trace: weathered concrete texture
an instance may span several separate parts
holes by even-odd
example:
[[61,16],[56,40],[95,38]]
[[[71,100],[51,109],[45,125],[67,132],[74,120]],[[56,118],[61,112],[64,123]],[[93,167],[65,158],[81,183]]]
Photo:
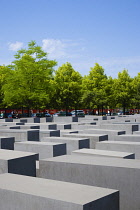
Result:
[[44,137],[49,137],[53,136],[60,137],[60,130],[40,130],[40,140]]
[[95,125],[85,125],[82,123],[72,123],[71,125],[71,129],[79,130],[90,129],[99,128],[99,126]]
[[66,154],[71,154],[72,152],[73,151],[79,149],[85,148],[89,148],[89,139],[87,138],[77,138],[61,137],[44,137],[46,138],[42,138],[41,141],[48,142],[55,142],[66,143]]
[[24,125],[29,126],[39,126],[41,130],[57,130],[57,124],[51,123],[52,122],[48,123],[27,123]]
[[64,134],[79,133],[79,131],[70,129],[63,129],[65,130],[60,130],[60,137],[63,137]]
[[60,130],[67,129],[71,129],[71,124],[57,124],[57,129]]
[[92,149],[96,148],[95,147],[96,142],[107,140],[108,140],[108,135],[98,134],[86,134],[82,133],[84,134],[70,133],[72,134],[63,134],[64,137],[69,137],[70,139],[70,137],[74,138],[72,137],[77,138],[89,138],[90,140],[90,148]]
[[135,158],[138,159],[140,159],[140,142],[135,142],[119,141],[106,141],[102,142],[96,144],[96,149],[105,150],[115,151],[130,152],[135,154]]
[[136,142],[140,142],[140,135],[136,135],[132,134],[134,135],[127,135],[115,136],[114,140],[117,141],[125,141]]
[[66,145],[64,142],[63,144],[61,143],[45,142],[33,142],[29,141],[27,142],[16,142],[14,146],[15,148],[15,150],[22,151],[30,152],[39,153],[39,159],[43,159],[57,156],[64,155],[66,154]]
[[80,131],[79,129],[79,133],[95,134],[104,134],[108,135],[108,140],[114,140],[114,137],[118,135],[122,135],[125,134],[125,131],[114,130],[100,129],[84,129],[86,130],[82,130]]
[[65,123],[78,122],[78,117],[68,116],[63,116],[59,117],[53,117],[53,122],[58,123]]
[[119,192],[115,190],[101,188],[64,182],[57,181],[37,178],[31,177],[22,176],[11,174],[0,175],[0,202],[1,210],[43,210],[53,210],[51,209],[58,210],[119,210]]
[[120,191],[120,210],[136,210],[140,209],[140,201],[139,197],[140,193],[140,184],[139,180],[140,174],[140,164],[139,160],[123,159],[118,158],[92,157],[81,156],[80,159],[78,156],[70,155],[67,155],[48,159],[39,161],[40,177],[44,178],[57,180],[89,185],[94,186],[116,189]]
[[135,131],[138,131],[139,129],[139,125],[131,124],[124,124],[126,123],[123,124],[119,123],[121,124],[100,124],[99,128],[100,127],[102,129],[117,130],[122,130],[126,132],[126,134],[131,134]]
[[36,125],[26,126],[28,125],[20,125],[20,127],[19,125],[20,129],[27,129],[25,130],[32,129],[40,129],[40,126]]
[[1,149],[14,150],[14,146],[15,138],[13,137],[0,137],[0,147]]
[[38,154],[26,152],[8,150],[0,149],[0,173],[4,173],[6,172],[11,173],[24,175],[31,176],[36,176],[36,160],[38,160]]
[[53,117],[45,117],[41,118],[38,119],[40,119],[40,123],[53,122]]
[[140,135],[140,131],[135,131],[134,130],[133,135]]
[[76,150],[72,152],[72,155],[75,155],[82,156],[80,155],[84,156],[82,155],[88,156],[107,157],[121,158],[128,159],[135,159],[135,155],[134,153],[122,152],[110,151],[106,150],[90,149],[79,149],[81,150]]
[[15,137],[15,141],[39,141],[39,130],[35,130],[33,129],[29,130],[13,129],[8,129],[4,130],[0,129],[0,136],[9,137]]

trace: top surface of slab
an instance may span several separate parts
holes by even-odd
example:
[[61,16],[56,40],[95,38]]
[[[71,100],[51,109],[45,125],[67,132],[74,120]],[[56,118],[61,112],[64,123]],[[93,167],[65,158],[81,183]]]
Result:
[[92,134],[80,133],[81,134],[77,133],[73,133],[69,134],[64,134],[66,137],[66,135],[69,136],[78,136],[76,137],[88,136],[86,137],[94,136],[98,137],[99,136],[104,136],[105,135],[106,137],[106,134]]
[[112,193],[117,192],[117,190],[113,190],[102,188],[90,186],[71,183],[45,179],[30,177],[20,175],[10,174],[1,174],[0,177],[0,188],[3,189],[15,191],[27,194],[36,195],[34,196],[44,197],[52,199],[61,200],[68,202],[76,203],[79,204],[83,204],[99,199]]
[[49,142],[41,142],[31,141],[27,141],[25,142],[17,142],[14,144],[19,144],[32,145],[38,145],[42,146],[40,145],[49,146],[50,145],[51,146],[60,144],[61,145],[63,144],[61,143],[57,142],[59,143]]
[[40,130],[38,129],[25,129],[27,130],[23,129],[7,129],[9,128],[6,129],[2,130],[4,129],[0,129],[0,132],[5,133],[22,133],[22,132],[26,133],[28,131],[33,131],[31,132],[38,131]]
[[130,145],[139,145],[140,147],[140,142],[136,142],[124,141],[104,141],[96,144],[120,144],[125,145],[123,144]]
[[55,157],[42,160],[39,161],[41,162],[46,161],[57,162],[72,163],[84,165],[90,165],[90,166],[94,165],[103,166],[108,167],[106,166],[114,167],[131,168],[135,168],[140,169],[140,162],[139,160],[131,159],[124,159],[109,157],[111,158],[105,157],[99,157],[93,156],[95,157],[89,156],[80,156],[80,159],[79,156],[69,155],[62,155],[64,156]]
[[58,140],[59,143],[59,140],[63,140],[66,141],[64,140],[77,141],[82,140],[86,140],[89,138],[77,138],[63,137],[44,137],[42,138],[48,140],[46,139],[54,141],[53,140],[53,139],[56,140]]
[[112,151],[105,150],[91,149],[82,149],[73,151],[74,152],[84,154],[99,155],[116,157],[120,156],[119,157],[129,156],[127,155],[132,155],[133,153],[124,152]]
[[0,159],[5,160],[7,160],[17,158],[28,156],[37,154],[35,153],[28,152],[16,151],[10,150],[0,149]]

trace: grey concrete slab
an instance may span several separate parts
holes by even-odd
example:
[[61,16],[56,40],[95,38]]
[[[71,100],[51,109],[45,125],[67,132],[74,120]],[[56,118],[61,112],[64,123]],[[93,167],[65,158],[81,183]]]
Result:
[[64,134],[79,133],[79,131],[71,129],[63,129],[65,130],[60,130],[60,137],[63,137]]
[[71,129],[71,124],[57,124],[57,129],[60,130],[67,129]]
[[65,123],[78,122],[78,117],[68,116],[63,116],[59,117],[53,117],[53,122],[58,123]]
[[96,125],[86,125],[82,123],[72,123],[71,125],[71,129],[79,130],[90,129],[98,128],[98,126]]
[[135,131],[134,130],[133,135],[140,135],[140,131]]
[[31,176],[36,176],[36,160],[38,160],[38,155],[39,154],[26,152],[9,150],[0,149],[0,174],[3,173],[11,173],[24,175]]
[[89,148],[89,139],[87,138],[77,138],[61,137],[44,137],[46,138],[42,138],[41,141],[44,142],[55,142],[66,143],[66,152],[67,154],[71,154],[72,152],[73,151],[79,149],[85,148]]
[[[30,125],[32,126],[24,125],[19,125],[21,126],[16,126],[20,128],[18,129],[23,129],[27,130],[32,129],[40,129],[40,126],[36,125]],[[11,129],[15,129],[16,127],[14,126],[12,127],[9,128]]]
[[92,186],[104,187],[107,188],[116,189],[120,191],[120,210],[138,210],[140,207],[140,201],[139,197],[140,193],[140,184],[139,180],[140,174],[140,160],[125,159],[117,158],[94,157],[80,156],[80,157],[72,155],[65,155],[48,159],[40,160],[39,163],[39,176],[43,178],[51,179],[70,182],[75,183],[84,184]]
[[14,210],[18,209],[23,210],[53,210],[51,209],[58,210],[92,210],[96,209],[97,210],[119,210],[119,192],[115,190],[96,187],[76,184],[72,183],[63,182],[38,178],[24,176],[12,174],[5,174],[0,176],[0,198],[1,210],[6,210],[10,209]]
[[131,135],[125,135],[115,136],[114,139],[116,141],[125,141],[136,142],[140,142],[140,136],[138,135],[133,135],[135,134]]
[[72,137],[77,138],[89,138],[90,140],[90,148],[92,149],[96,148],[95,147],[96,142],[107,140],[108,140],[108,135],[104,134],[89,134],[81,133],[83,134],[76,133],[73,133],[69,134],[63,134],[64,137],[70,137],[74,138]]
[[138,131],[139,129],[139,125],[133,124],[128,124],[124,123],[126,124],[100,124],[100,128],[102,129],[117,130],[122,130],[126,132],[126,134],[131,134],[135,131]]
[[57,130],[57,124],[51,123],[52,122],[48,123],[27,123],[24,125],[31,126],[39,126],[41,130]]
[[40,123],[49,122],[53,122],[53,117],[48,117],[44,118],[40,118]]
[[105,142],[96,143],[96,149],[105,150],[115,151],[130,152],[135,154],[135,158],[138,159],[140,159],[140,142],[136,142],[120,141],[103,141]]
[[40,140],[44,137],[49,137],[53,136],[60,137],[60,130],[40,130]]
[[4,130],[0,129],[0,136],[9,137],[15,137],[15,141],[39,141],[39,130],[35,130],[33,129],[29,130],[13,129],[6,129]]
[[64,155],[66,154],[66,143],[62,143],[46,142],[38,142],[29,141],[25,142],[15,142],[14,146],[14,150],[29,152],[38,153],[39,155],[39,159],[43,159],[57,156]]
[[72,155],[75,155],[82,156],[80,155],[84,156],[82,155],[89,156],[94,156],[109,157],[119,158],[130,159],[135,159],[135,154],[133,153],[123,152],[111,151],[105,150],[91,149],[87,149],[83,148],[85,149],[76,150],[72,152]]
[[117,130],[113,130],[101,129],[86,129],[84,130],[79,130],[79,133],[83,133],[94,134],[104,134],[108,135],[108,140],[114,140],[114,137],[117,135],[121,135],[125,134],[125,131],[119,130],[121,131]]

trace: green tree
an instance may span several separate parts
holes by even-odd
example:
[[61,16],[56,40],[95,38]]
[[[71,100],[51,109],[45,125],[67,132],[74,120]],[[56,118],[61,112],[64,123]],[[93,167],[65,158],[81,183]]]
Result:
[[54,84],[55,90],[53,98],[55,98],[55,104],[60,108],[66,108],[66,112],[68,108],[76,108],[80,102],[81,98],[81,94],[82,94],[81,90],[82,86],[82,77],[79,72],[75,71],[70,63],[67,62],[60,67],[55,72],[54,80]]
[[12,65],[8,67],[11,68],[12,72],[12,76],[11,74],[7,79],[8,83],[4,85],[4,101],[8,108],[9,107],[13,106],[22,107],[20,106],[31,108],[42,108],[46,107],[47,103],[49,103],[51,91],[51,81],[53,77],[53,68],[56,64],[56,61],[47,59],[47,53],[46,53],[42,50],[40,46],[37,46],[35,41],[32,41],[28,43],[28,49],[23,49],[19,50],[15,56],[16,60],[12,62]]
[[124,69],[123,71],[118,73],[118,78],[116,79],[114,79],[114,83],[113,87],[114,91],[114,99],[118,105],[119,106],[123,107],[123,114],[125,114],[125,109],[130,106],[133,95],[132,82],[133,80],[128,73],[128,70]]
[[135,76],[132,82],[133,97],[132,100],[132,108],[135,108],[139,110],[140,108],[140,73],[138,73],[137,76]]
[[95,63],[95,65],[91,70],[88,75],[83,78],[83,87],[84,93],[83,98],[83,102],[90,103],[90,109],[91,107],[91,106],[96,107],[98,108],[98,114],[99,112],[99,108],[101,108],[103,113],[103,106],[106,105],[107,101],[106,93],[107,77],[104,72],[104,69],[97,63]]

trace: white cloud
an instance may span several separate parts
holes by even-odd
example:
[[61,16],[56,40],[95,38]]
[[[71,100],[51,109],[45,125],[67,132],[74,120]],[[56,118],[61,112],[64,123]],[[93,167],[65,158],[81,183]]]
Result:
[[20,49],[21,47],[22,49],[23,43],[21,42],[16,41],[15,43],[8,43],[9,47],[9,50],[14,51],[16,51]]
[[58,58],[65,57],[66,55],[66,51],[65,47],[66,47],[65,43],[60,40],[54,39],[44,39],[43,41],[42,39],[43,46],[42,44],[42,49],[48,53],[49,53],[49,57],[54,58]]
[[81,51],[84,51],[85,49],[84,42],[80,40],[76,40],[62,39],[63,40],[55,39],[46,39],[42,40],[42,46],[43,50],[47,52],[49,54],[48,57],[52,59],[59,59],[63,60],[65,59],[67,60],[71,58],[75,58],[80,56]]

